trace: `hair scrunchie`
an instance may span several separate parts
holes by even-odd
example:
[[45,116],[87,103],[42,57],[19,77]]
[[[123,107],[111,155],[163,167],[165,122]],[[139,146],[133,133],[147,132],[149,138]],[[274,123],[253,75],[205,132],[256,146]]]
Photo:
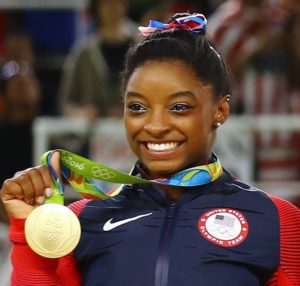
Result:
[[171,30],[177,28],[184,30],[191,31],[195,33],[202,33],[204,32],[206,28],[207,20],[203,14],[198,14],[197,13],[190,15],[181,17],[174,19],[169,23],[168,24],[153,20],[149,20],[149,25],[146,27],[141,26],[138,28],[142,34],[144,36],[148,36],[154,33],[155,31],[160,30]]

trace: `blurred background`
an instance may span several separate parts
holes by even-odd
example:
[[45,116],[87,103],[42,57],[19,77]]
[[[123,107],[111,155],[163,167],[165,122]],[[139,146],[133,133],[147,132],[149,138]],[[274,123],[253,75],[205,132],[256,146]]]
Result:
[[[225,167],[241,179],[267,191],[285,198],[299,206],[300,200],[300,4],[297,0],[115,0],[0,0],[0,173],[0,184],[20,170],[39,164],[41,153],[54,148],[63,148],[128,172],[135,160],[125,141],[122,119],[122,109],[119,77],[127,48],[140,37],[137,26],[148,24],[149,19],[165,21],[175,12],[202,12],[208,19],[207,35],[214,40],[217,48],[230,65],[235,85],[231,99],[231,118],[220,128],[215,150]],[[9,245],[7,237],[7,216],[0,205],[0,285],[9,285]],[[71,191],[66,193],[69,201],[77,197],[75,192]],[[112,188],[102,183],[103,188]]]

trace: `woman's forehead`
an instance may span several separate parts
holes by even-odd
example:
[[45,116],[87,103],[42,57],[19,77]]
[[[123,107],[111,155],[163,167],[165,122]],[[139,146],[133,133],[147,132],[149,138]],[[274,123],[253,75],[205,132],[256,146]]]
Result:
[[128,85],[133,84],[138,84],[142,79],[144,83],[145,82],[153,82],[157,81],[161,83],[161,84],[165,82],[168,83],[168,80],[172,80],[176,79],[178,81],[184,79],[189,79],[191,80],[196,77],[195,74],[189,66],[179,61],[148,61],[143,64],[137,67],[133,72],[129,78]]
[[211,91],[211,86],[205,84],[198,78],[196,76],[193,70],[186,64],[180,61],[149,61],[136,68],[130,77],[127,85],[125,95],[130,92],[143,94],[149,92],[157,94],[162,93],[172,94],[185,93],[199,91],[201,90],[206,93]]

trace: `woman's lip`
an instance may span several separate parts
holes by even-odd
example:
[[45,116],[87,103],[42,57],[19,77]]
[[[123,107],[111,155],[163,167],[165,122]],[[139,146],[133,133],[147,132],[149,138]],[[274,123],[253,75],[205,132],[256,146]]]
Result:
[[156,152],[161,152],[168,151],[176,149],[179,145],[179,143],[175,141],[171,141],[171,142],[162,143],[158,143],[148,142],[145,144],[148,149],[148,150]]
[[[148,156],[158,158],[163,158],[173,156],[178,150],[181,147],[182,143],[183,142],[175,142],[179,145],[176,146],[176,148],[167,150],[158,150],[160,151],[151,150],[147,148],[147,144],[151,142],[148,142],[146,143],[143,143],[141,144],[142,152]],[[167,144],[165,143],[159,142],[161,143],[154,143],[155,144]],[[170,142],[169,140],[168,142]],[[173,140],[172,142],[174,142]]]

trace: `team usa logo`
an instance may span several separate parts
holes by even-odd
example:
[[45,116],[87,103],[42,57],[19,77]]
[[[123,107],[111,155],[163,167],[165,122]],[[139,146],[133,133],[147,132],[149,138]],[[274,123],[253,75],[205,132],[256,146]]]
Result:
[[248,235],[249,229],[248,223],[244,215],[240,212],[236,210],[227,208],[217,208],[209,211],[203,214],[200,218],[198,222],[198,228],[201,235],[209,241],[215,244],[219,245],[223,247],[232,247],[237,245],[241,243],[246,239]]

